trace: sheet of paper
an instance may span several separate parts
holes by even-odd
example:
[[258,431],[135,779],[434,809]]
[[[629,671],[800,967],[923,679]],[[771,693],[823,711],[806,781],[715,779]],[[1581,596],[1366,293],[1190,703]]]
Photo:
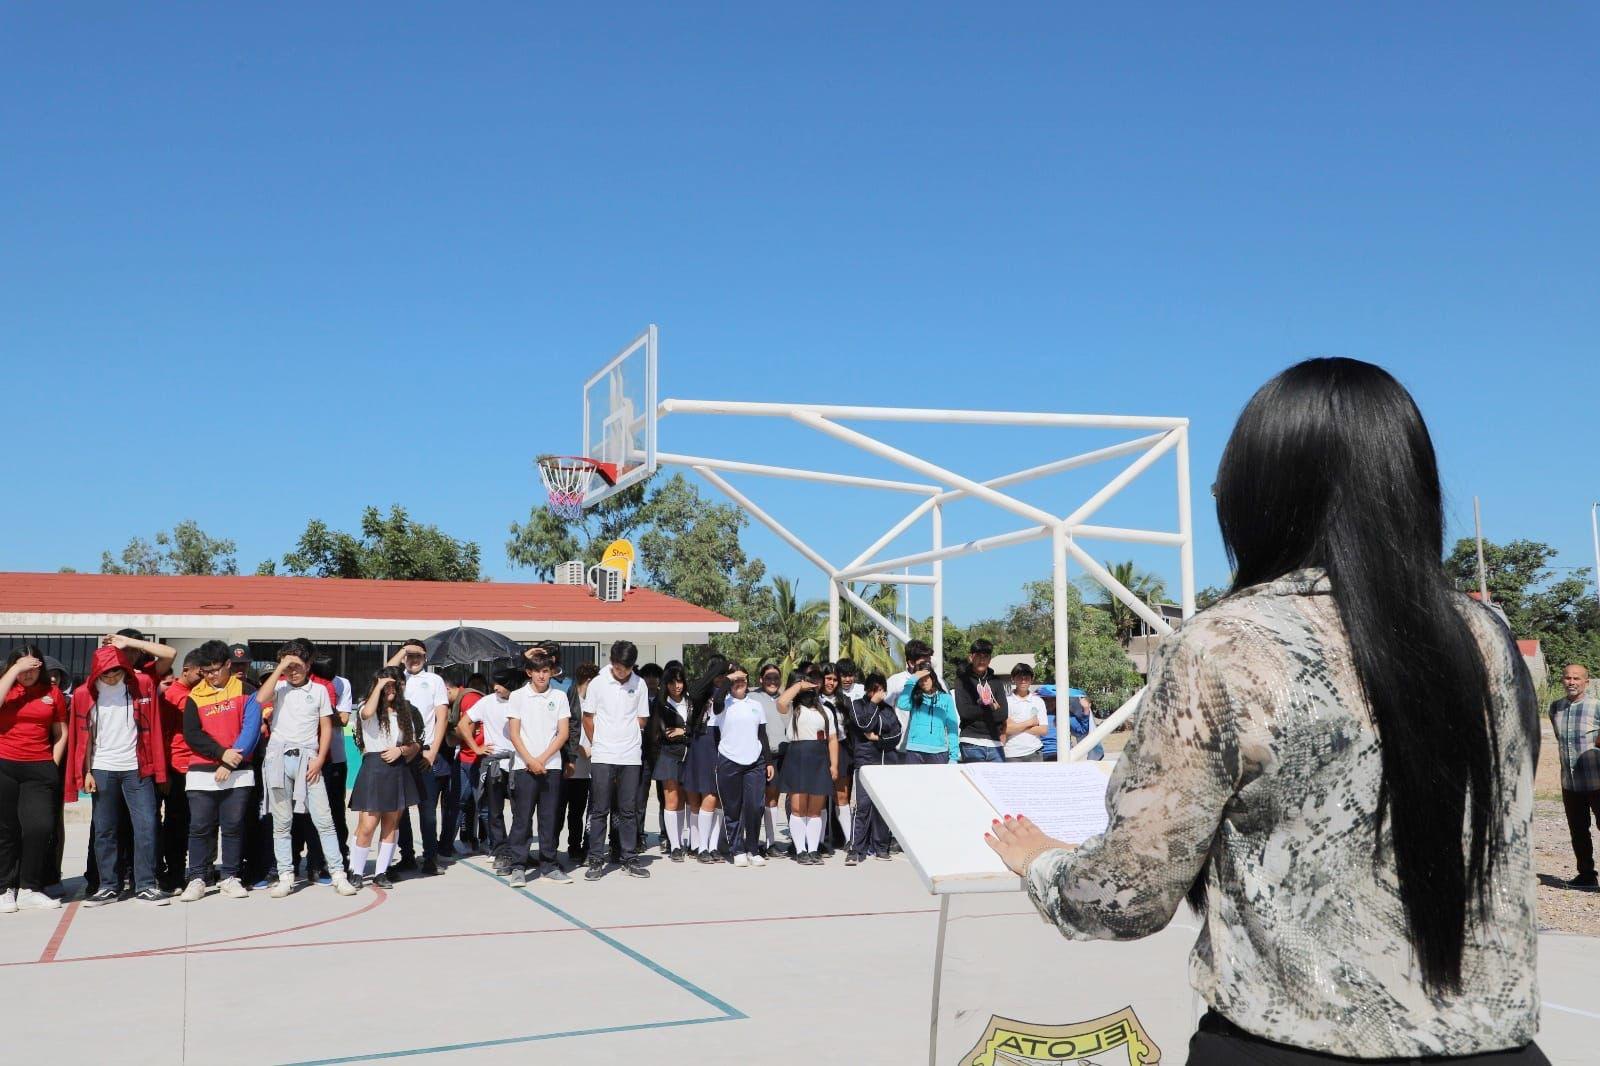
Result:
[[1108,821],[1105,806],[1105,794],[1110,777],[1097,765],[1088,762],[1067,764],[1030,764],[974,763],[962,767],[962,771],[999,815],[1024,814],[1047,835],[1067,843],[1078,844],[1105,831]]

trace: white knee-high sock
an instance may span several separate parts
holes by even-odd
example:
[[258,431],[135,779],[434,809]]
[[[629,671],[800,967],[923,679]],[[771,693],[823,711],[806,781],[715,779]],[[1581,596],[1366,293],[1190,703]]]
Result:
[[825,818],[821,816],[813,816],[808,821],[808,851],[817,852],[820,842]]
[[679,811],[667,811],[665,815],[665,825],[668,842],[671,849],[675,851],[681,846],[681,824]]
[[765,841],[770,846],[776,843],[775,812],[775,807],[765,807],[763,814],[763,824]]
[[379,845],[375,869],[375,876],[382,876],[390,866],[396,847],[396,843],[384,842]]
[[677,816],[679,827],[679,842],[688,841],[690,837],[690,828],[694,821],[690,810],[687,806],[680,808]]
[[352,874],[358,876],[364,876],[370,848],[352,844],[350,848],[350,869]]
[[850,805],[838,807],[837,812],[838,817],[845,841],[845,847],[848,848],[852,839],[853,809]]

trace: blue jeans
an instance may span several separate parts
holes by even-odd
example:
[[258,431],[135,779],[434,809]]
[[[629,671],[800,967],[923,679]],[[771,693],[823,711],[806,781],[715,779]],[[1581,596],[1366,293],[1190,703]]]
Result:
[[947,751],[931,752],[920,752],[907,749],[903,754],[903,765],[920,765],[924,764],[941,765],[947,764],[951,761]]
[[987,762],[1004,762],[1005,758],[1002,747],[993,747],[964,743],[960,743],[960,761],[964,763]]
[[[122,809],[126,809],[133,825],[135,890],[139,891],[156,886],[157,818],[157,792],[154,779],[143,776],[136,769],[123,771],[93,770],[96,790],[93,796],[92,824],[98,868],[103,871],[115,871],[118,867],[118,823]],[[115,887],[113,880],[103,882],[102,887]]]

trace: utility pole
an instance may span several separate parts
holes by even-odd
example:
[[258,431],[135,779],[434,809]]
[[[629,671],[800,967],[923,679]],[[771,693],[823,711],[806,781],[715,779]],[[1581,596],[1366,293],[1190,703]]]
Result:
[[1596,593],[1597,601],[1600,601],[1600,500],[1591,505],[1591,520],[1593,541],[1595,557],[1595,567],[1594,576],[1596,584]]
[[1486,579],[1486,572],[1480,503],[1479,498],[1474,496],[1474,509],[1476,533],[1477,564],[1480,596],[1481,601],[1487,606],[1490,602]]

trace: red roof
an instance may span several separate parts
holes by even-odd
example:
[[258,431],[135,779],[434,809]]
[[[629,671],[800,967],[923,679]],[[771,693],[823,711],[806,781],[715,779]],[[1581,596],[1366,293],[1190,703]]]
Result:
[[700,626],[730,622],[722,615],[650,589],[635,588],[622,603],[599,602],[585,586],[526,583],[391,581],[300,577],[214,576],[144,576],[56,573],[0,572],[0,613],[69,614],[210,615],[383,619],[525,619],[530,621],[679,623]]
[[1541,642],[1537,639],[1519,639],[1517,642],[1520,654],[1526,657],[1533,657],[1538,655],[1541,650]]

